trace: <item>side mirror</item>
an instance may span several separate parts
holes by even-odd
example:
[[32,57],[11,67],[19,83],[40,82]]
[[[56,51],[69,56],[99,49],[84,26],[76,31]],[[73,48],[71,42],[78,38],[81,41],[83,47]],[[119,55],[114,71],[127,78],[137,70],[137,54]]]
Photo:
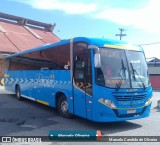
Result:
[[98,47],[94,45],[90,45],[89,44],[88,49],[94,49],[95,51],[94,59],[94,63],[96,68],[100,68],[101,66],[101,58],[99,52],[99,47]]
[[94,56],[94,63],[96,68],[100,68],[101,66],[101,58],[99,53],[96,53]]

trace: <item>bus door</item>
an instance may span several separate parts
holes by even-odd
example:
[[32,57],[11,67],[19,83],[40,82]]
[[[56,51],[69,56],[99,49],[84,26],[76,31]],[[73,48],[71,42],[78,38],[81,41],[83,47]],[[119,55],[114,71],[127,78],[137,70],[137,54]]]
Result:
[[82,53],[74,54],[74,59],[73,64],[74,62],[73,75],[73,81],[74,87],[73,91],[74,97],[74,114],[75,114],[82,117],[86,118],[91,119],[91,103],[89,102],[92,102],[92,86],[91,73],[90,56],[89,51],[87,48],[84,54],[82,51]]

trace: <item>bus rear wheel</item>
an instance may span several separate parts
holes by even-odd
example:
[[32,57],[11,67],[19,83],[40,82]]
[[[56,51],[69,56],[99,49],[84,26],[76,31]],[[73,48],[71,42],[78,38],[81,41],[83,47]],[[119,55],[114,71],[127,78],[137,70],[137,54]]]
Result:
[[16,96],[18,100],[22,100],[20,88],[19,86],[16,86]]
[[64,117],[67,118],[71,118],[72,116],[73,115],[69,113],[68,104],[68,102],[65,96],[66,95],[61,95],[59,99],[58,100],[58,107],[57,105],[59,113],[59,114]]

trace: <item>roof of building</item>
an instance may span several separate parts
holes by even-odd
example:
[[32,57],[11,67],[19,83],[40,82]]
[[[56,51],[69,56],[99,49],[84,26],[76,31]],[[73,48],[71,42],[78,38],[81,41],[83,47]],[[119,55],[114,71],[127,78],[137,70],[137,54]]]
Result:
[[60,38],[53,33],[52,32],[55,26],[55,24],[53,25],[40,22],[24,18],[11,15],[3,13],[0,13],[0,52],[3,53],[14,53],[24,51],[31,48],[40,46],[48,43],[52,43],[60,41]]
[[156,58],[157,57],[153,57],[151,58],[147,58],[147,62],[160,62],[160,59]]

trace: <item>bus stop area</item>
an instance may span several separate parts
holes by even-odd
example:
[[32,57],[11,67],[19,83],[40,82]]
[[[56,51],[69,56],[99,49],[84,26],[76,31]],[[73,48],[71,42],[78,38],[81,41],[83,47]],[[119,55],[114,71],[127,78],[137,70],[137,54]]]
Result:
[[[114,145],[129,145],[133,144],[137,145],[146,144],[158,145],[160,141],[160,81],[160,58],[157,54],[160,42],[158,39],[158,27],[153,30],[152,23],[157,24],[157,19],[149,24],[147,19],[142,17],[151,16],[158,12],[157,3],[151,2],[137,6],[119,3],[113,4],[106,2],[60,2],[52,0],[49,4],[36,0],[24,3],[17,0],[7,0],[2,3],[0,15],[0,145],[12,143],[25,145],[32,144],[42,144],[45,139],[45,144],[52,145],[60,145],[81,144],[86,141],[84,144],[91,145],[95,144],[99,141],[103,145],[109,144]],[[4,8],[14,4],[15,11],[10,11],[9,7],[6,14]],[[123,18],[130,18],[130,14],[137,19],[127,20],[122,22]],[[118,35],[116,30],[118,25],[120,25],[120,32]],[[105,33],[106,25],[109,31]],[[103,8],[104,3],[107,9]],[[23,9],[28,13],[23,13]],[[27,4],[27,8],[23,6]],[[155,7],[155,11],[151,10]],[[117,14],[122,16],[121,18]]]
[[93,122],[83,119],[79,117],[75,117],[72,119],[67,119],[62,117],[58,114],[57,110],[47,106],[36,103],[30,100],[25,99],[24,101],[18,101],[15,96],[15,95],[5,90],[4,91],[4,87],[0,87],[0,113],[1,111],[0,120],[0,136],[13,136],[18,135],[22,136],[24,135],[43,136],[48,135],[48,132],[52,130],[101,130],[105,134],[113,136],[150,136],[159,136],[159,126],[160,114],[159,116],[160,109],[158,109],[157,104],[158,100],[160,100],[160,92],[156,91],[153,92],[153,101],[152,106],[151,113],[150,117],[141,119],[121,122],[103,123],[99,123]]

